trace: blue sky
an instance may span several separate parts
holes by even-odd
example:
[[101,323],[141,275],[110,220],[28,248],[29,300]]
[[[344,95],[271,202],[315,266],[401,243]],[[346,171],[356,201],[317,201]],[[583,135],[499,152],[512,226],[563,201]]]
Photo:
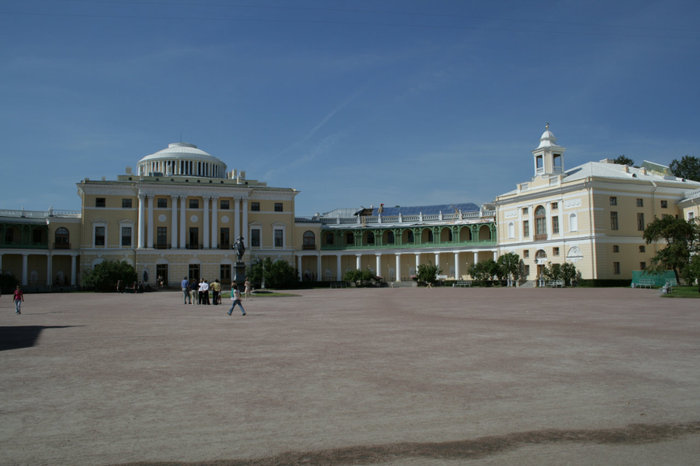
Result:
[[80,209],[75,183],[86,177],[113,179],[144,156],[177,141],[190,142],[257,180],[302,191],[296,198],[297,216],[310,215],[340,207],[488,202],[532,176],[532,154],[547,121],[566,151],[565,167],[624,154],[638,162],[650,160],[665,164],[686,154],[700,156],[700,1],[436,1],[104,0],[3,0],[0,4],[0,121],[2,135],[0,209]]

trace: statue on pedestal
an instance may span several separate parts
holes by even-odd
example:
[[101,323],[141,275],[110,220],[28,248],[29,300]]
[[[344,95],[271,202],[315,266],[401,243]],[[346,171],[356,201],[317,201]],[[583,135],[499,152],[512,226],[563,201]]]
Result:
[[234,267],[235,269],[234,281],[239,284],[241,284],[245,281],[246,277],[245,270],[245,264],[242,259],[245,252],[245,248],[243,239],[242,235],[236,239],[236,240],[233,246],[234,252],[235,250],[237,256],[237,260]]

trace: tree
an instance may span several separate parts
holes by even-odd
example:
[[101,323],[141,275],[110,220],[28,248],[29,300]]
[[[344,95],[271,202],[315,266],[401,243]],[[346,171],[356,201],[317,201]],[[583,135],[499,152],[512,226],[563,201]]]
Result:
[[520,259],[518,255],[514,253],[508,253],[499,257],[497,261],[498,266],[501,272],[499,275],[508,279],[516,280],[520,277],[521,267],[521,263]]
[[417,271],[417,281],[430,284],[435,284],[437,281],[437,275],[441,273],[441,270],[438,266],[430,264],[419,264]]
[[298,279],[296,271],[287,261],[282,260],[278,260],[274,262],[269,258],[265,258],[264,260],[255,262],[251,265],[247,275],[248,280],[256,287],[262,287],[263,281],[266,288],[282,289],[295,288],[298,284]]
[[696,181],[700,181],[700,159],[697,157],[686,155],[679,160],[675,159],[671,162],[669,167],[674,176]]
[[92,270],[88,270],[83,277],[83,283],[86,287],[99,291],[116,291],[117,282],[120,281],[125,285],[133,283],[137,280],[137,274],[133,266],[124,261],[112,261],[106,260],[94,266]]
[[375,278],[375,274],[369,269],[363,270],[350,270],[345,273],[343,279],[348,282],[352,282],[356,284],[356,286],[365,286],[371,282]]
[[698,292],[700,292],[700,255],[695,253],[691,258],[688,269],[688,276],[690,284],[693,280],[697,280],[698,288]]
[[634,165],[634,161],[624,155],[621,155],[614,159],[613,158],[613,163],[623,165],[633,166]]
[[669,215],[664,215],[661,219],[657,218],[647,226],[642,235],[647,244],[664,239],[667,245],[658,251],[656,255],[651,259],[651,265],[650,269],[654,271],[673,270],[677,281],[679,284],[681,275],[687,277],[691,254],[694,250],[700,231],[697,224]]
[[578,273],[575,266],[571,263],[567,262],[562,264],[561,268],[562,278],[565,282],[565,286],[573,286],[574,281],[577,277]]
[[481,284],[486,285],[493,279],[493,277],[498,275],[500,269],[497,263],[493,259],[489,259],[486,261],[477,263],[470,266],[469,273],[476,282],[480,282]]

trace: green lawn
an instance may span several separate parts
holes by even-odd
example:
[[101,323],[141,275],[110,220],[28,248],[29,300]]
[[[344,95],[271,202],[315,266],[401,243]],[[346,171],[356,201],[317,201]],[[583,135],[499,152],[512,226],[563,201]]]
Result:
[[700,298],[700,293],[697,286],[681,286],[677,287],[673,287],[672,292],[668,295],[664,295],[664,297],[675,298]]

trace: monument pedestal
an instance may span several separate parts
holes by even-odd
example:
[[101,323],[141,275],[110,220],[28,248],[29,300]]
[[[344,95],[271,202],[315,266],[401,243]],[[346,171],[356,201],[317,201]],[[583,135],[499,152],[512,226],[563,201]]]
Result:
[[245,271],[246,267],[244,262],[237,261],[234,266],[234,280],[238,285],[242,286],[246,279],[246,275]]

